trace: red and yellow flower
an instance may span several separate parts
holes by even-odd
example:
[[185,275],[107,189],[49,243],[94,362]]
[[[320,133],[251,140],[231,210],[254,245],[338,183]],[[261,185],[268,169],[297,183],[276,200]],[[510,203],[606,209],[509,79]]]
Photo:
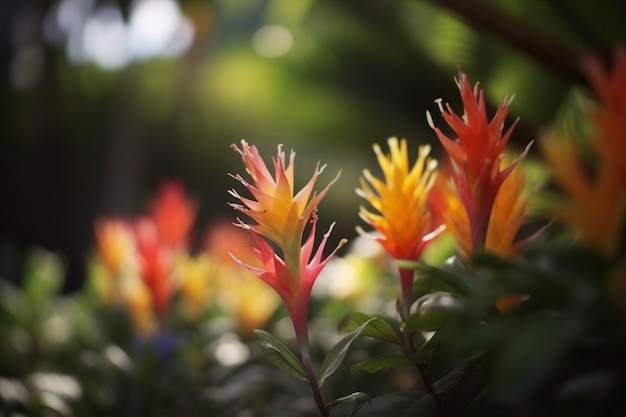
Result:
[[526,216],[530,200],[529,194],[521,192],[524,187],[525,181],[523,173],[518,165],[528,152],[529,147],[508,166],[503,165],[507,145],[517,120],[503,133],[504,123],[509,111],[510,100],[503,99],[490,121],[488,116],[483,92],[477,84],[472,89],[468,77],[460,70],[458,84],[464,108],[463,116],[457,115],[447,103],[443,105],[438,101],[442,116],[455,133],[457,138],[450,138],[434,125],[431,116],[427,114],[429,123],[447,152],[452,166],[449,176],[452,184],[450,192],[444,192],[448,200],[445,216],[447,225],[454,234],[464,255],[468,256],[480,250],[487,250],[510,256],[520,244],[514,244],[514,239]]
[[[233,208],[249,216],[257,224],[248,224],[239,219],[236,225],[251,231],[253,242],[252,251],[261,263],[261,267],[239,262],[246,268],[259,277],[275,290],[284,302],[290,315],[300,347],[307,345],[307,322],[308,306],[312,287],[318,275],[338,249],[345,243],[345,238],[327,257],[322,256],[332,228],[325,234],[316,251],[314,245],[317,220],[317,206],[336,178],[318,194],[312,192],[316,180],[323,168],[317,167],[308,183],[298,192],[294,194],[294,164],[295,152],[291,152],[289,162],[285,164],[285,154],[279,145],[277,156],[273,159],[274,171],[272,176],[256,147],[242,140],[241,147],[232,146],[241,156],[248,173],[252,179],[252,184],[239,175],[231,175],[250,191],[252,198],[243,197],[233,189],[229,193],[240,202],[230,204]],[[311,226],[304,244],[302,242],[305,228],[310,221]],[[282,253],[277,253],[266,239],[279,247]]]
[[[442,230],[439,224],[434,224],[429,205],[429,195],[435,181],[437,161],[429,157],[430,146],[422,145],[419,149],[418,157],[413,165],[410,165],[406,140],[393,137],[388,140],[390,155],[384,154],[377,143],[373,147],[384,176],[384,181],[373,176],[369,170],[364,169],[357,194],[367,200],[376,213],[361,205],[359,216],[379,233],[373,237],[396,259],[418,261],[425,246]],[[408,313],[414,273],[412,269],[400,268],[402,294],[405,313]]]

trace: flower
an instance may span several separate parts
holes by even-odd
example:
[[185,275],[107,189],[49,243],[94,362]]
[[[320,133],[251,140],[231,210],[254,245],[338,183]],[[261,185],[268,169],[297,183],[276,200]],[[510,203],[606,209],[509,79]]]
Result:
[[154,221],[160,240],[165,244],[175,248],[186,247],[188,237],[196,215],[196,205],[187,198],[183,185],[177,181],[171,180],[165,182],[160,186],[155,200],[151,209],[150,216]]
[[385,178],[384,182],[375,178],[368,169],[364,170],[360,182],[360,187],[356,191],[358,195],[367,200],[379,215],[360,205],[359,216],[381,234],[374,238],[397,260],[418,260],[427,243],[434,238],[439,230],[437,225],[433,225],[432,218],[428,205],[429,193],[435,181],[437,161],[428,157],[430,146],[426,145],[420,146],[417,160],[409,171],[409,160],[406,140],[400,140],[392,136],[388,141],[390,155],[384,155],[378,144],[373,146]]
[[587,118],[591,125],[591,133],[586,138],[590,146],[596,169],[591,170],[586,165],[573,139],[560,132],[552,132],[544,137],[541,146],[544,157],[550,167],[555,181],[567,198],[552,206],[552,214],[559,220],[575,229],[581,242],[588,247],[607,257],[612,257],[617,250],[624,218],[624,209],[626,205],[626,169],[622,160],[626,147],[626,65],[626,50],[618,48],[615,52],[612,72],[605,71],[598,59],[593,56],[586,56],[582,62],[594,91],[599,101],[596,107],[587,108]]
[[119,219],[101,219],[96,222],[95,229],[97,244],[98,255],[100,260],[106,269],[114,276],[119,275],[124,268],[128,267],[134,252],[134,242],[130,226],[125,222]]
[[231,222],[218,220],[209,227],[205,243],[207,257],[212,261],[216,296],[216,300],[234,322],[242,336],[249,337],[253,335],[253,330],[263,326],[277,309],[280,300],[275,291],[247,269],[242,269],[234,259],[238,259],[245,264],[257,267],[264,266],[250,249],[249,234],[239,228],[233,228]]
[[318,194],[313,193],[313,188],[319,174],[321,174],[325,166],[320,167],[318,163],[310,181],[294,196],[294,164],[295,152],[291,151],[288,164],[285,160],[285,154],[279,144],[277,156],[273,159],[274,177],[270,172],[256,147],[248,145],[246,141],[241,140],[241,149],[234,144],[230,147],[240,154],[248,172],[252,179],[252,185],[238,174],[231,176],[243,184],[251,194],[252,198],[243,197],[233,189],[229,190],[230,194],[241,203],[230,203],[231,207],[245,214],[258,224],[248,226],[255,232],[265,237],[278,245],[283,252],[287,263],[294,262],[298,263],[300,248],[304,231],[309,219],[330,187],[337,179],[339,174]]
[[[230,203],[233,208],[244,213],[258,223],[253,225],[248,224],[239,219],[236,225],[251,231],[253,241],[252,250],[262,266],[256,266],[245,263],[234,256],[234,260],[259,277],[277,292],[286,306],[291,318],[299,345],[306,346],[308,338],[307,331],[308,305],[313,284],[321,271],[331,258],[346,241],[344,238],[331,253],[324,258],[323,253],[334,224],[324,236],[315,253],[314,248],[316,228],[318,219],[316,213],[318,204],[337,177],[319,194],[312,194],[313,186],[322,169],[316,168],[312,177],[302,190],[294,195],[294,163],[295,152],[291,152],[289,164],[285,165],[285,156],[280,145],[277,156],[274,160],[274,177],[270,173],[256,148],[241,140],[241,149],[235,145],[231,147],[240,154],[253,181],[251,185],[239,175],[231,175],[249,190],[254,199],[243,197],[233,190],[229,193],[241,203]],[[311,224],[306,240],[301,247],[304,230],[309,220]],[[275,244],[282,250],[282,254],[276,253],[273,247],[266,239]]]
[[[427,244],[444,229],[434,224],[429,205],[429,194],[435,181],[437,161],[428,157],[430,146],[426,145],[420,146],[417,161],[409,169],[409,160],[406,140],[393,137],[387,140],[391,154],[385,156],[377,143],[373,147],[386,180],[382,181],[374,177],[369,170],[365,169],[360,181],[360,188],[356,189],[357,194],[367,200],[379,214],[373,212],[361,205],[359,212],[360,217],[380,234],[374,238],[396,259],[417,261]],[[414,273],[413,269],[399,268],[402,294],[403,316],[408,317]]]
[[[443,118],[457,135],[456,139],[450,138],[434,125],[431,115],[427,113],[428,122],[447,152],[452,166],[451,178],[453,195],[449,200],[447,222],[459,241],[462,252],[468,255],[482,249],[490,250],[503,254],[510,254],[513,250],[512,240],[517,233],[525,218],[529,200],[512,190],[521,190],[524,181],[520,172],[514,174],[512,179],[507,180],[527,153],[531,144],[508,166],[502,167],[505,150],[517,120],[503,133],[504,122],[509,111],[510,100],[503,99],[491,121],[488,117],[483,92],[477,83],[472,90],[468,77],[460,69],[458,84],[465,112],[462,117],[455,113],[449,104],[442,105],[441,100],[437,100]],[[460,213],[461,206],[466,214]],[[507,182],[506,190],[502,185]]]
[[151,297],[154,311],[158,317],[163,318],[168,308],[173,291],[172,273],[173,269],[173,256],[172,252],[160,239],[155,222],[148,218],[142,218],[137,221],[135,225],[135,234],[139,266],[139,274]]
[[496,196],[488,226],[485,244],[485,250],[498,254],[504,257],[509,257],[515,254],[520,247],[527,243],[528,238],[520,241],[515,242],[516,235],[526,219],[530,204],[531,198],[535,191],[525,191],[526,177],[521,165],[517,165],[506,178]]

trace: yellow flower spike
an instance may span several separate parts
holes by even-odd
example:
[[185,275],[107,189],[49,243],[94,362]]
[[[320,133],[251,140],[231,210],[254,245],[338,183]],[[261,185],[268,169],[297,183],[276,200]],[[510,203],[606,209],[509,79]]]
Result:
[[[376,178],[368,170],[364,170],[360,188],[356,190],[357,194],[367,200],[379,214],[372,212],[361,205],[358,215],[379,233],[374,238],[397,260],[417,261],[428,243],[442,231],[443,227],[434,224],[429,205],[430,192],[435,182],[437,161],[428,157],[430,146],[426,145],[420,146],[417,160],[409,171],[409,158],[406,140],[393,137],[387,140],[390,151],[389,155],[385,155],[376,143],[373,148],[384,176],[384,182]],[[402,296],[402,315],[404,320],[408,317],[414,274],[414,269],[399,267]]]
[[393,137],[388,140],[390,155],[385,155],[376,143],[373,147],[386,180],[382,181],[373,176],[369,170],[364,169],[357,194],[367,200],[379,214],[373,212],[361,205],[359,212],[360,217],[381,234],[375,238],[395,259],[417,260],[428,241],[434,237],[431,233],[438,228],[432,225],[432,218],[428,205],[429,193],[433,186],[436,176],[436,160],[429,158],[430,146],[426,145],[420,146],[418,158],[409,171],[409,160],[406,140]]

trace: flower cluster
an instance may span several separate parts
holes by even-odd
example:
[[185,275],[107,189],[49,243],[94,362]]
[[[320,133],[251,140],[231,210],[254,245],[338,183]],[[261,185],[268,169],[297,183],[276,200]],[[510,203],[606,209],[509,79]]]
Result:
[[[201,295],[205,286],[197,281],[204,279],[197,269],[204,269],[205,265],[202,259],[191,259],[180,256],[187,251],[189,232],[195,218],[196,205],[188,199],[181,184],[174,182],[167,182],[160,189],[149,213],[131,222],[118,218],[100,219],[96,225],[96,235],[98,242],[98,258],[102,273],[96,276],[96,285],[104,293],[104,298],[112,302],[127,305],[135,326],[141,334],[149,335],[158,330],[164,323],[175,290],[180,286],[185,294],[192,294],[191,288],[198,288]],[[198,309],[197,305],[204,302],[204,296],[196,294],[186,298],[191,304],[197,304],[191,309]],[[179,265],[184,274],[177,274],[176,269]]]
[[527,215],[531,193],[525,192],[525,176],[519,165],[528,152],[530,144],[523,153],[507,165],[506,148],[517,120],[503,133],[503,129],[509,110],[510,100],[503,98],[492,118],[488,117],[484,94],[477,83],[473,89],[467,75],[459,71],[458,85],[463,104],[464,111],[462,116],[457,115],[448,104],[442,105],[441,100],[437,100],[441,114],[457,138],[450,138],[434,125],[431,115],[427,113],[429,123],[446,151],[450,161],[449,180],[442,184],[451,188],[441,191],[446,201],[443,207],[443,214],[446,224],[455,236],[463,255],[468,256],[482,250],[491,251],[506,256],[513,255],[524,242],[515,242],[516,236]]

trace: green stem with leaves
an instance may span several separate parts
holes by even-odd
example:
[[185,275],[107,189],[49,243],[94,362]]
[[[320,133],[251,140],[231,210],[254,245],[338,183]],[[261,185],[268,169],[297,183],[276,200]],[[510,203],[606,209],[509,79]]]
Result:
[[[401,319],[404,324],[410,315],[410,309],[412,297],[412,288],[415,272],[413,269],[400,267],[399,272],[401,281],[402,295],[400,310]],[[426,392],[434,397],[440,414],[442,414],[442,410],[439,399],[435,391],[426,367],[423,363],[417,362],[416,366]],[[415,355],[417,351],[414,340],[415,332],[408,332],[404,332],[406,343],[406,347],[411,354]]]

